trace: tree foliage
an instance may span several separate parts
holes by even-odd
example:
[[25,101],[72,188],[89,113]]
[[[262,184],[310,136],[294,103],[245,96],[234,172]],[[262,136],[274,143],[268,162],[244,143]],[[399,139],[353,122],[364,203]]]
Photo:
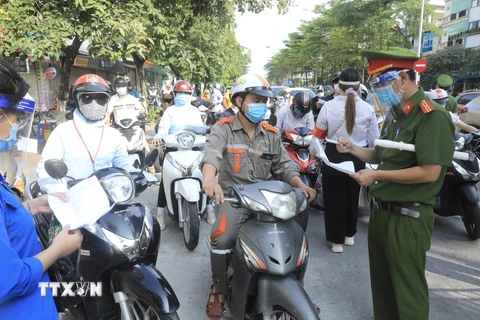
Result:
[[[249,62],[249,52],[238,44],[233,33],[235,10],[258,12],[276,6],[279,12],[285,12],[293,0],[134,0],[0,0],[0,55],[7,56],[22,54],[34,55],[32,60],[42,59],[46,56],[60,63],[61,71],[60,101],[65,101],[68,93],[70,72],[81,43],[85,40],[89,40],[89,53],[94,57],[112,60],[134,58],[142,83],[143,64],[148,58],[162,65],[169,65],[176,75],[195,82],[215,81],[229,83],[246,70],[246,66]],[[63,110],[64,104],[59,104],[60,114]]]
[[[286,47],[273,57],[265,67],[270,81],[279,81],[287,75],[315,70],[325,82],[335,72],[351,66],[361,70],[365,68],[365,64],[360,55],[361,49],[386,50],[394,48],[402,48],[411,49],[411,39],[418,36],[420,6],[421,2],[417,0],[330,0],[327,4],[314,7],[314,11],[317,16],[311,21],[303,23],[295,33],[290,34],[285,43]],[[424,18],[424,29],[439,33],[439,29],[428,23],[427,18],[429,14],[433,13],[433,7],[426,3]]]
[[455,89],[458,91],[463,91],[463,82],[475,74],[475,75],[480,76],[480,50],[471,48],[467,49],[460,45],[455,45],[457,46],[448,47],[433,54],[428,55],[426,58],[428,66],[425,72],[421,76],[421,85],[426,89],[432,89],[436,87],[437,79],[440,74],[448,74],[453,76],[456,81]]

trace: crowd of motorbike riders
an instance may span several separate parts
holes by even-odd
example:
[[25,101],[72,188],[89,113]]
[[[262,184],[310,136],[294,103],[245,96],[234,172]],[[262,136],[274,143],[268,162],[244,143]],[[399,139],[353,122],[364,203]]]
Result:
[[[150,105],[156,108],[160,117],[152,143],[159,152],[156,160],[161,164],[169,162],[177,169],[183,167],[171,152],[188,145],[194,151],[198,135],[206,136],[190,166],[183,169],[183,177],[192,176],[192,171],[201,170],[200,197],[194,205],[197,215],[205,216],[212,229],[208,240],[213,280],[206,308],[209,319],[219,319],[226,314],[239,319],[248,314],[261,313],[275,317],[286,314],[298,319],[317,319],[320,310],[302,289],[308,251],[305,234],[310,207],[324,210],[327,244],[334,253],[343,253],[343,246],[354,246],[360,187],[390,180],[398,184],[431,183],[437,181],[442,166],[450,166],[453,152],[453,125],[441,136],[452,135],[443,142],[445,153],[440,160],[425,158],[408,173],[409,179],[373,177],[372,170],[365,169],[365,163],[385,163],[392,154],[375,151],[373,143],[376,138],[394,139],[401,134],[413,132],[412,125],[398,116],[392,108],[402,102],[404,115],[419,105],[412,115],[419,118],[432,112],[438,118],[452,119],[454,124],[469,133],[477,130],[459,121],[454,109],[446,113],[450,79],[439,78],[439,87],[427,97],[411,76],[410,57],[366,56],[376,68],[369,70],[375,102],[372,106],[365,102],[368,92],[357,70],[350,68],[335,73],[330,81],[334,91],[326,95],[323,86],[317,87],[314,99],[304,90],[291,97],[275,97],[264,77],[253,74],[242,75],[223,95],[213,84],[208,84],[203,93],[195,92],[191,83],[180,79],[160,90],[151,85],[145,102],[131,83],[120,77],[111,84],[98,75],[88,74],[79,77],[73,85],[71,95],[75,103],[71,120],[59,125],[49,137],[37,169],[38,187],[43,192],[65,199],[65,193],[70,186],[53,176],[47,162],[55,158],[68,166],[68,179],[80,180],[106,168],[116,167],[137,174],[152,164],[145,133],[139,135],[140,149],[129,145],[130,139],[146,124],[141,120]],[[31,199],[23,206],[10,195],[10,189],[2,178],[1,252],[8,263],[2,265],[0,273],[13,275],[0,286],[0,318],[54,319],[59,306],[33,295],[38,280],[49,281],[45,271],[60,258],[71,256],[81,245],[83,237],[81,231],[63,227],[53,215],[48,223],[48,247],[41,250],[32,224],[27,222],[26,210],[35,215],[50,212],[46,196]],[[407,319],[412,312],[416,319],[428,319],[428,296],[424,273],[425,254],[411,258],[420,265],[406,266],[387,253],[372,250],[379,256],[369,257],[380,263],[398,264],[419,272],[416,276],[391,272],[391,283],[380,285],[383,275],[372,277],[375,319]],[[21,150],[13,147],[19,137],[29,137],[34,102],[28,95],[28,86],[5,61],[1,60],[0,104],[1,153]],[[160,231],[167,227],[166,216],[171,213],[191,229],[196,224],[187,216],[192,201],[179,202],[162,180],[170,179],[164,166],[160,181],[156,215]],[[374,209],[396,212],[399,217],[428,215],[422,206],[429,201],[397,201],[385,198],[383,202],[373,199]],[[323,167],[319,159],[308,152],[312,138],[326,144],[325,152],[332,162],[353,161],[358,175],[351,176]],[[259,232],[276,233],[278,244],[273,239],[263,243],[254,235]],[[390,67],[381,68],[374,62],[387,59],[391,62]],[[168,137],[174,135],[179,142],[173,148]],[[276,248],[288,243],[292,242],[292,249]],[[282,287],[292,292],[275,295]],[[121,298],[115,295],[115,300],[124,311]],[[14,211],[22,213],[15,218],[7,216]],[[322,193],[329,196],[320,201],[316,197]],[[258,292],[248,286],[255,280]],[[399,246],[397,252],[402,258],[404,247]],[[375,225],[381,225],[380,217],[375,215]],[[419,181],[418,175],[434,177]],[[31,309],[41,312],[32,317]],[[31,236],[19,240],[19,234]],[[238,261],[245,261],[245,267],[239,266]],[[406,288],[415,281],[413,290]],[[394,67],[398,60],[402,67]],[[232,268],[238,276],[231,276]],[[393,127],[398,120],[402,125]]]

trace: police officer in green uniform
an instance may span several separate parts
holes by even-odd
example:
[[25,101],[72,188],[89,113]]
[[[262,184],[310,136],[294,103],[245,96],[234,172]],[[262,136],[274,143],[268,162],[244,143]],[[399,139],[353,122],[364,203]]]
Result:
[[458,115],[458,103],[456,99],[451,95],[449,91],[453,85],[453,81],[452,77],[446,74],[442,74],[438,77],[437,82],[437,87],[442,89],[448,92],[448,100],[445,106],[446,110]]
[[353,145],[347,138],[339,138],[338,152],[349,152],[365,162],[380,164],[377,170],[364,169],[352,176],[362,186],[372,185],[370,189],[373,196],[368,238],[370,271],[375,320],[427,320],[429,312],[428,288],[425,276],[426,253],[429,249],[434,220],[433,206],[437,195],[441,188],[447,167],[451,164],[454,150],[453,132],[454,126],[447,111],[429,99],[422,89],[417,87],[415,80],[414,62],[419,59],[415,56],[392,52],[361,51],[369,63],[370,85],[386,116],[380,139],[415,144],[416,152],[410,152],[379,147],[368,149]]

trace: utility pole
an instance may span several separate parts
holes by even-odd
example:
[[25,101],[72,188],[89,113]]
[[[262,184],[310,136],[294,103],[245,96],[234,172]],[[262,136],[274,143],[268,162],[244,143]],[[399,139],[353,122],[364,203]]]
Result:
[[420,18],[419,30],[418,43],[417,54],[420,58],[421,50],[421,45],[423,24],[423,20],[424,10],[425,0],[422,0]]

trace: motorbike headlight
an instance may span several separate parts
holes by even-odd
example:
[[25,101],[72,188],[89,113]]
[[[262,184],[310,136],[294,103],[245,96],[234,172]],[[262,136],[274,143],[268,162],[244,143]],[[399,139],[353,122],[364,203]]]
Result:
[[299,212],[303,212],[307,207],[307,202],[306,198],[305,198],[302,203],[301,208],[300,206]]
[[196,136],[188,132],[181,132],[176,135],[177,142],[179,143],[182,148],[192,148],[195,142]]
[[199,168],[199,166],[203,158],[203,153],[200,153],[197,159],[187,168],[181,164],[176,161],[170,154],[167,154],[165,158],[178,170],[179,170],[183,177],[184,176],[191,176],[194,171]]
[[101,182],[104,188],[107,192],[110,198],[113,202],[121,204],[130,202],[133,198],[135,194],[135,185],[133,179],[130,175],[122,174],[113,174],[104,178]]
[[456,171],[466,180],[470,180],[471,178],[471,174],[455,161],[452,162],[452,163],[455,170]]
[[135,239],[128,239],[124,237],[118,235],[104,228],[102,228],[102,230],[108,241],[125,254],[129,258],[135,255],[140,246],[139,247],[139,243],[140,242]]
[[465,142],[465,138],[463,136],[459,138],[459,139],[455,141],[455,150],[457,151],[459,150],[463,150]]
[[245,201],[253,211],[260,211],[268,213],[269,211],[265,206],[261,204],[256,201],[245,196],[243,197]]
[[272,215],[283,220],[287,220],[293,218],[296,214],[297,205],[296,204],[296,196],[293,191],[287,194],[279,194],[264,190],[261,190],[261,192],[269,204],[271,209]]
[[295,134],[291,134],[293,141],[293,143],[299,146],[309,146],[311,142],[312,136],[313,135],[302,136]]

